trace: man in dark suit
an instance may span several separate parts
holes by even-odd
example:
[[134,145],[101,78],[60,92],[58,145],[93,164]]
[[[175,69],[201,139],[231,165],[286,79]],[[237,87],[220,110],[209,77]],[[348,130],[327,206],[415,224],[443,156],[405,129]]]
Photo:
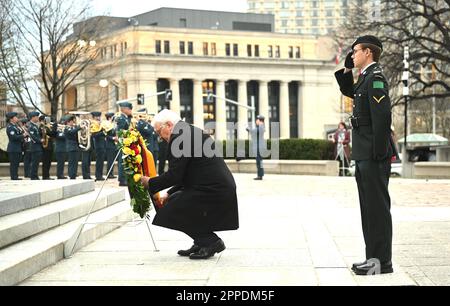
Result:
[[[64,174],[64,170],[67,152],[66,143],[66,137],[62,128],[58,128],[56,132],[55,141],[55,155],[57,163],[57,179],[67,179],[67,178]],[[60,121],[60,124],[65,125],[66,123],[67,117],[64,116]]]
[[[24,142],[23,144],[23,148],[24,156],[23,154],[24,173],[24,177],[26,178],[30,178],[31,160],[31,151],[30,153],[31,145],[31,141],[30,137],[27,137]],[[19,120],[21,121],[21,125],[24,130],[29,131],[30,124],[29,119],[26,117]]]
[[239,228],[236,188],[234,179],[223,159],[205,150],[205,143],[214,143],[211,138],[200,129],[186,123],[174,112],[166,109],[157,114],[152,123],[156,131],[161,138],[168,142],[168,156],[169,166],[168,171],[160,176],[149,178],[144,176],[141,180],[145,187],[149,189],[151,195],[167,188],[172,187],[167,193],[161,196],[162,208],[158,209],[152,224],[184,232],[194,240],[194,244],[189,250],[181,250],[177,253],[181,256],[187,256],[191,259],[206,259],[224,250],[225,246],[222,240],[213,232],[218,231],[235,230]]
[[6,129],[6,132],[9,140],[7,148],[8,156],[10,164],[10,176],[11,180],[21,180],[18,175],[18,170],[20,162],[22,155],[22,148],[25,136],[24,135],[23,130],[18,127],[18,122],[19,120],[16,112],[10,112],[6,114],[6,118],[8,122]]
[[31,165],[30,176],[31,180],[39,180],[38,173],[38,166],[41,161],[43,152],[42,141],[43,143],[43,137],[42,132],[40,128],[39,121],[39,112],[30,112],[29,116],[31,124],[30,125],[29,131],[31,139],[31,145],[30,149],[31,157]]
[[[352,50],[346,57],[345,68],[334,73],[343,94],[354,99],[353,115],[350,119],[353,130],[352,157],[356,163],[356,178],[359,194],[363,233],[366,246],[366,261],[359,263],[354,263],[352,269],[357,275],[366,275],[378,273],[392,273],[392,221],[390,211],[391,206],[388,186],[392,156],[393,152],[390,143],[391,107],[387,81],[378,62],[383,49],[382,43],[374,36],[368,35],[357,38],[352,45]],[[352,68],[362,69],[356,85],[353,81]]]

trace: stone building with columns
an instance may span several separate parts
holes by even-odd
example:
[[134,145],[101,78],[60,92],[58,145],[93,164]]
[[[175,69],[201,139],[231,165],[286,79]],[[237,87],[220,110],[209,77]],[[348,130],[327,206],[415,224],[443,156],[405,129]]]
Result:
[[[116,101],[126,99],[134,103],[135,109],[146,108],[149,113],[155,113],[164,108],[169,108],[177,112],[188,122],[200,127],[211,121],[216,122],[215,137],[220,140],[236,136],[240,139],[248,138],[247,129],[251,116],[247,109],[230,104],[221,99],[208,100],[205,93],[211,89],[215,95],[249,105],[254,98],[256,114],[268,117],[268,123],[280,122],[280,138],[325,138],[326,131],[336,126],[340,118],[340,95],[334,80],[335,65],[328,47],[330,43],[314,37],[275,33],[273,15],[161,8],[157,10],[129,18],[105,17],[111,20],[102,32],[99,54],[95,62],[79,76],[63,97],[64,111],[76,110],[95,111],[118,111]],[[172,89],[172,101],[166,102],[164,96],[151,96],[166,89]],[[136,95],[140,93],[146,95],[144,105],[137,105]],[[227,122],[237,123],[237,130],[227,129]],[[103,88],[98,84],[103,79]]]

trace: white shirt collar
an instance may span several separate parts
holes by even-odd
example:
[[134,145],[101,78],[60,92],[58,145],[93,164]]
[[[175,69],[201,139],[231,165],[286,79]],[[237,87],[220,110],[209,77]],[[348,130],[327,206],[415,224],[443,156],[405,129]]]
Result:
[[375,62],[373,62],[369,64],[361,71],[362,76],[363,75],[364,75],[366,70],[368,70],[366,69],[373,65],[377,63]]

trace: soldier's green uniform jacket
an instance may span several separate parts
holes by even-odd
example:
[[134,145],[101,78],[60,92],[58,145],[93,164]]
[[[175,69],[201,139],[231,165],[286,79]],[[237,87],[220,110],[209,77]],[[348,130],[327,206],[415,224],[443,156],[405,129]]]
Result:
[[30,124],[29,131],[31,139],[31,145],[30,152],[41,152],[43,151],[42,142],[42,132],[39,125],[32,122]]
[[124,113],[121,113],[119,117],[116,119],[117,127],[117,131],[126,130],[128,130],[130,126],[131,121],[131,117],[127,117]]
[[352,135],[352,159],[357,160],[383,160],[390,159],[392,155],[392,150],[390,141],[391,129],[391,105],[388,84],[381,68],[377,62],[371,65],[360,75],[356,84],[354,84],[352,72],[344,73],[344,69],[337,71],[335,76],[340,87],[342,94],[353,99],[353,115],[351,119],[351,123],[353,128]]
[[78,126],[71,127],[67,126],[64,131],[64,135],[66,136],[66,151],[69,152],[76,152],[80,151],[80,149],[78,143],[78,131],[82,129]]

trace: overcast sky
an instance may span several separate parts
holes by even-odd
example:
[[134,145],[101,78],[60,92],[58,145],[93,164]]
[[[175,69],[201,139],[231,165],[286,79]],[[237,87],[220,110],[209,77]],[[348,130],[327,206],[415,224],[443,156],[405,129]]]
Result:
[[162,7],[168,7],[211,10],[241,12],[246,12],[247,8],[247,0],[92,0],[92,5],[94,9],[94,15],[107,14],[111,16],[124,17],[129,17],[150,11]]

